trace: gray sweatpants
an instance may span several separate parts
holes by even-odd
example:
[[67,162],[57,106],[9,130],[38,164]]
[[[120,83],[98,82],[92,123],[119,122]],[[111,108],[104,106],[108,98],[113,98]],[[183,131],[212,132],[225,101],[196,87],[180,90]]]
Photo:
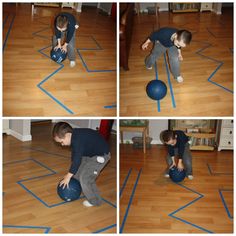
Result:
[[169,62],[170,66],[170,70],[175,79],[179,76],[180,76],[180,62],[178,58],[178,49],[174,46],[173,46],[169,48],[164,47],[163,45],[158,42],[155,42],[155,44],[150,55],[146,57],[145,62],[146,67],[149,68],[153,66],[156,60],[160,58],[161,55],[167,51],[168,53]]
[[[76,29],[75,31],[72,38],[71,39],[68,45],[67,46],[67,53],[69,61],[75,61],[76,56],[75,51],[75,41]],[[52,40],[53,48],[57,46],[58,42],[57,37],[56,39],[56,35],[54,35]],[[66,32],[61,32],[61,42],[63,42],[66,36]]]
[[110,153],[103,156],[102,156],[104,159],[104,163],[99,163],[97,159],[98,157],[99,156],[87,157],[82,157],[82,161],[80,166],[77,172],[73,177],[79,181],[81,185],[82,189],[83,192],[88,201],[93,205],[98,206],[102,204],[102,199],[100,195],[99,191],[96,185],[96,179],[99,175],[101,171],[106,165],[110,159],[111,157]]
[[[184,166],[186,173],[187,177],[189,175],[192,175],[192,157],[189,147],[189,143],[186,143],[183,156],[182,158]],[[168,165],[168,169],[167,167],[166,173],[170,172],[169,171],[169,166],[172,165],[172,159],[170,155],[168,154],[166,158],[166,159]],[[179,155],[178,154],[178,148],[175,148],[175,156]]]

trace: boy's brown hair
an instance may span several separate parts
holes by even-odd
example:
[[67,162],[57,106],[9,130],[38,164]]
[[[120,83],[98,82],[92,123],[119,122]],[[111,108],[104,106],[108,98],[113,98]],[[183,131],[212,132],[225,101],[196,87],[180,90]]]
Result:
[[185,44],[189,44],[191,41],[192,37],[192,33],[186,30],[179,30],[175,33],[177,34],[177,39],[178,41],[182,40]]
[[175,132],[171,130],[164,130],[161,134],[162,140],[166,143],[172,139],[175,139]]
[[68,18],[65,16],[63,16],[59,15],[56,20],[56,26],[60,28],[62,28],[67,27],[68,23]]
[[54,125],[52,133],[54,139],[56,137],[60,138],[64,138],[66,134],[67,133],[71,133],[73,132],[73,128],[68,123],[64,122],[59,122]]

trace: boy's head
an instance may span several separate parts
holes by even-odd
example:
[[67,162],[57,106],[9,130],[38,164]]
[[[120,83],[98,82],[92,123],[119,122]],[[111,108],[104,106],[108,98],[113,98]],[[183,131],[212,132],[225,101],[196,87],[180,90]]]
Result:
[[64,122],[59,122],[54,125],[54,126],[52,134],[55,141],[56,142],[60,143],[63,146],[70,146],[71,142],[71,138],[73,130],[73,129],[68,123]]
[[176,144],[177,140],[177,138],[175,132],[171,130],[166,130],[161,133],[162,139],[163,140],[165,144],[173,146]]
[[191,42],[192,36],[191,32],[190,32],[186,30],[178,30],[176,33],[176,38],[175,36],[174,42],[175,46],[179,47],[177,48],[185,47]]
[[62,32],[65,31],[66,31],[68,24],[68,18],[65,16],[63,16],[59,15],[56,20],[56,26],[58,30]]

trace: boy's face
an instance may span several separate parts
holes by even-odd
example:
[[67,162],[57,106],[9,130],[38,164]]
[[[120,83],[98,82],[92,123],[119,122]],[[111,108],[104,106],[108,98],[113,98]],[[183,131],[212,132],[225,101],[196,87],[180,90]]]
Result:
[[59,138],[57,135],[54,139],[56,143],[57,142],[61,144],[61,146],[70,146],[71,144],[71,135],[73,134],[69,133],[66,133],[64,137],[65,138]]
[[183,48],[187,46],[186,45],[183,41],[184,40],[179,40],[175,39],[174,42],[174,44],[175,46]]
[[67,27],[65,27],[61,28],[57,26],[57,29],[62,32],[66,31],[67,29]]
[[172,138],[167,142],[165,143],[168,145],[175,146],[175,145],[177,141],[176,137],[175,139],[172,139]]

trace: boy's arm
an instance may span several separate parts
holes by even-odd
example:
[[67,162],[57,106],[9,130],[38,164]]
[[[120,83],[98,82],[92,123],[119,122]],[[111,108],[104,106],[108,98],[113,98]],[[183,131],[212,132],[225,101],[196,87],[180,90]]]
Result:
[[181,53],[181,49],[178,49],[178,56],[179,60],[181,60],[182,62],[183,58]]
[[146,50],[151,42],[152,41],[148,38],[142,45],[142,50]]

